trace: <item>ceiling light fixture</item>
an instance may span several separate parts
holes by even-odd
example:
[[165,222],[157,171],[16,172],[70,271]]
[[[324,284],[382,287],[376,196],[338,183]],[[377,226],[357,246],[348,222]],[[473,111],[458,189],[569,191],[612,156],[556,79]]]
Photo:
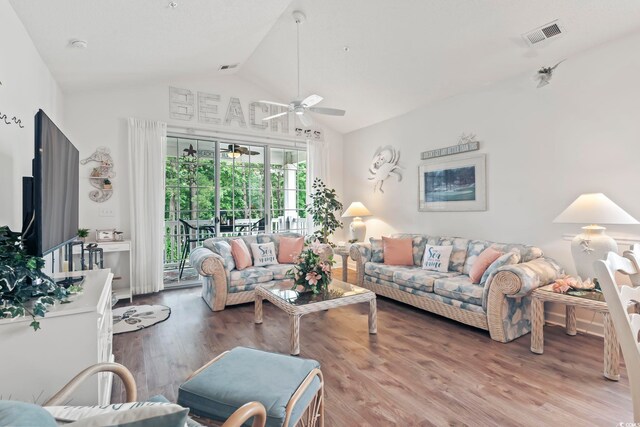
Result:
[[88,45],[87,41],[78,39],[74,39],[70,41],[69,45],[74,48],[81,49],[85,49]]
[[239,152],[235,151],[231,151],[226,153],[229,158],[235,158],[233,159],[240,157],[242,154]]
[[172,9],[176,9],[178,7],[178,3],[174,1],[172,1],[167,5]]

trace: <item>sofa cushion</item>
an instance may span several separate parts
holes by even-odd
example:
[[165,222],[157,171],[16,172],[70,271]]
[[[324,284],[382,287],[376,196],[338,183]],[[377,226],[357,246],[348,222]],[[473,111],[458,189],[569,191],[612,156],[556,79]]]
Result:
[[412,239],[408,238],[392,238],[382,236],[383,244],[383,253],[384,263],[387,265],[413,266],[412,245]]
[[472,266],[470,271],[469,276],[474,284],[479,284],[485,272],[491,264],[503,255],[504,253],[492,247],[488,247],[478,256],[476,260]]
[[453,247],[449,261],[448,271],[462,273],[464,264],[466,260],[468,247],[470,240],[468,239],[453,237],[441,237],[438,244],[441,246],[451,246]]
[[496,243],[492,243],[490,246],[504,253],[513,252],[518,252],[521,257],[521,262],[528,262],[534,259],[539,258],[543,256],[543,252],[540,248],[532,246],[520,244],[512,244]]
[[503,266],[508,265],[518,264],[521,259],[521,255],[517,252],[508,252],[496,259],[485,271],[480,281],[481,284],[485,284],[492,273],[498,269]]
[[230,285],[231,288],[267,282],[273,280],[274,272],[264,267],[249,267],[243,270],[233,270],[229,273]]
[[252,259],[250,251],[247,246],[243,239],[234,239],[230,241],[231,249],[236,268],[239,270],[242,270],[252,266]]
[[42,427],[57,427],[56,419],[44,409],[37,405],[18,401],[0,400],[0,426],[27,427],[37,426]]
[[222,257],[225,269],[228,271],[235,269],[235,262],[232,254],[232,250],[230,244],[226,241],[222,240],[218,241],[214,241],[213,239],[208,239],[204,242],[203,246]]
[[366,275],[379,278],[385,280],[389,281],[393,281],[393,276],[396,271],[414,271],[418,269],[413,266],[391,266],[381,263],[369,262],[365,264],[364,271]]
[[286,278],[286,273],[294,268],[292,264],[274,264],[263,267],[268,271],[272,272],[273,276],[273,280],[282,280]]
[[301,236],[297,237],[293,237],[283,236],[279,239],[279,243],[276,248],[278,255],[278,262],[282,264],[293,264],[296,258],[300,255],[304,248],[304,237]]
[[270,242],[266,243],[251,243],[251,250],[253,257],[254,262],[253,263],[254,266],[264,266],[276,264],[278,263],[276,251],[274,242]]
[[488,247],[494,242],[490,242],[482,240],[470,240],[468,244],[467,253],[466,259],[464,263],[462,273],[466,275],[469,275],[471,268],[480,254]]
[[371,250],[371,261],[373,262],[380,263],[384,262],[383,249],[383,243],[382,239],[370,238]]
[[477,284],[473,284],[469,276],[463,275],[449,278],[437,279],[434,283],[434,293],[445,297],[480,306],[482,305],[483,292],[484,286]]
[[424,254],[425,246],[428,244],[433,246],[439,244],[440,238],[437,236],[430,236],[422,234],[397,233],[391,236],[393,237],[400,238],[411,238],[412,242],[413,264],[416,266],[421,266]]
[[448,272],[449,263],[450,255],[451,257],[452,246],[436,246],[426,245],[425,250],[424,257],[422,265],[422,269],[441,272]]
[[450,272],[445,273],[426,270],[419,268],[413,268],[411,269],[405,269],[394,272],[393,277],[393,282],[399,285],[410,288],[422,291],[423,292],[433,292],[433,285],[435,280],[441,278],[457,276],[460,273]]
[[266,243],[273,242],[275,246],[276,251],[276,255],[279,255],[279,250],[280,242],[282,237],[294,238],[299,237],[304,237],[298,233],[290,232],[282,232],[284,233],[279,233],[259,234],[255,236],[257,243]]

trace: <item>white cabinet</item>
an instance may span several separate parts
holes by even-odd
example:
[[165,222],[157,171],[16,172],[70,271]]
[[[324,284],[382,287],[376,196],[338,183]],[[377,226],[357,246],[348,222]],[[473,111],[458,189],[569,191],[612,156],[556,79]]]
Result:
[[[0,398],[26,401],[42,404],[83,369],[95,363],[113,361],[112,341],[111,287],[113,276],[109,269],[68,273],[64,275],[84,276],[84,292],[72,297],[72,302],[65,304],[58,303],[49,310],[44,318],[38,318],[42,329],[35,331],[29,326],[31,317],[0,320]],[[69,403],[75,405],[85,405],[106,404],[110,402],[112,374],[102,373],[88,380],[76,391]]]
[[[114,292],[119,300],[126,299],[132,300],[132,285],[131,240],[123,240],[125,241],[101,242],[97,243],[98,247],[103,249],[104,257],[104,267],[110,269],[114,274],[114,278],[112,287]],[[80,256],[81,250],[79,245],[73,245],[74,263],[74,269],[80,269]],[[85,249],[85,257],[89,256]],[[93,242],[86,242],[85,245]]]

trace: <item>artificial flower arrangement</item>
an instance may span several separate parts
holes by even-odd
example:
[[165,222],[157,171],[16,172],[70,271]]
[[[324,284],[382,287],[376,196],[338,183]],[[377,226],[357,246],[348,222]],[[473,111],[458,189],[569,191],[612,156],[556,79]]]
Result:
[[317,243],[313,243],[305,248],[301,253],[294,258],[294,267],[287,272],[287,277],[293,280],[294,284],[293,290],[298,290],[311,291],[316,294],[326,291],[332,279],[332,267],[335,262],[331,251],[324,245]]
[[557,293],[567,293],[571,291],[600,291],[598,284],[596,279],[587,279],[583,280],[579,277],[575,277],[564,275],[556,280],[552,285],[552,290]]

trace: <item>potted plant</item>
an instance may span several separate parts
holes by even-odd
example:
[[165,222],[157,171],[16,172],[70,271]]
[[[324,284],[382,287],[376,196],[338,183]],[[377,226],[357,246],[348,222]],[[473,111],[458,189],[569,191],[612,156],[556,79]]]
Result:
[[293,290],[304,291],[310,291],[316,294],[325,292],[332,279],[332,267],[335,262],[332,254],[328,247],[316,242],[305,249],[294,259],[294,267],[286,273],[288,278],[292,279],[294,283]]
[[111,190],[112,188],[112,184],[109,178],[105,178],[103,182],[103,189],[107,190]]
[[312,217],[314,225],[319,228],[312,235],[321,243],[329,244],[335,246],[332,242],[329,242],[329,237],[337,228],[342,228],[343,224],[336,217],[334,213],[343,209],[342,203],[337,200],[336,190],[327,188],[323,181],[316,177],[313,183],[313,192],[310,196],[312,202],[307,206],[307,210]]
[[85,242],[89,234],[89,229],[84,228],[80,228],[77,233],[79,238],[82,242]]
[[6,226],[1,226],[0,231],[0,318],[14,318],[28,315],[32,317],[31,327],[35,330],[39,329],[40,325],[36,318],[44,316],[47,311],[47,307],[57,301],[62,302],[66,301],[67,291],[61,286],[57,284],[41,270],[44,266],[44,259],[27,254],[24,248],[20,233],[13,232]]

